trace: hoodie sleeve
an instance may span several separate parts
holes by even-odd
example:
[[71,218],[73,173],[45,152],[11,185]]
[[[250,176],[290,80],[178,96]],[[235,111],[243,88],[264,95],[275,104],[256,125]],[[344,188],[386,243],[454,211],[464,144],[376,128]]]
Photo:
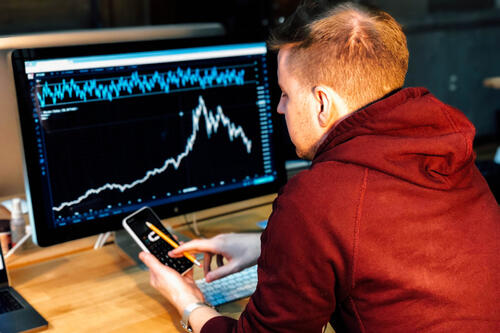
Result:
[[299,208],[306,205],[298,205],[287,196],[281,196],[274,202],[273,213],[269,220],[268,225],[261,238],[261,255],[258,261],[258,276],[259,282],[256,290],[238,321],[222,316],[213,318],[205,324],[202,333],[217,332],[321,332],[322,327],[327,323],[335,309],[335,277],[333,267],[330,263],[331,254],[320,244],[329,243],[324,238],[327,233],[322,233],[313,221],[307,220],[305,216],[315,216]]

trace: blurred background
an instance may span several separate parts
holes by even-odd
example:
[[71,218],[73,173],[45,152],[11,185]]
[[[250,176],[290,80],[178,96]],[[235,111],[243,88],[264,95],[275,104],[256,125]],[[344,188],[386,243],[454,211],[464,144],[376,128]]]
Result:
[[[402,25],[407,35],[410,52],[410,62],[406,86],[425,86],[441,100],[462,110],[474,124],[477,130],[475,149],[478,156],[478,165],[498,198],[499,184],[498,165],[493,162],[495,154],[500,143],[500,87],[487,86],[484,82],[487,78],[500,77],[500,0],[417,0],[411,1],[389,0],[354,1],[368,3],[390,12]],[[299,0],[236,0],[214,1],[144,0],[1,0],[0,4],[0,35],[7,35],[53,31],[153,25],[195,22],[221,22],[229,36],[242,41],[266,37],[269,28],[283,21],[297,6]],[[287,142],[286,147],[287,160],[296,158],[293,147]]]

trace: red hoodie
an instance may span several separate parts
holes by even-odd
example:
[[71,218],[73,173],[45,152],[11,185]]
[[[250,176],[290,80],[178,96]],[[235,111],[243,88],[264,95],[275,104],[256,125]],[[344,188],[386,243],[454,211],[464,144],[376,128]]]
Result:
[[424,88],[408,88],[357,111],[336,126],[319,148],[311,168],[292,178],[282,190],[275,202],[268,226],[262,236],[262,249],[258,264],[259,283],[239,321],[220,316],[206,323],[201,332],[320,332],[328,320],[338,332],[500,332],[500,209],[487,184],[475,166],[472,145],[475,129],[461,112],[439,101]]

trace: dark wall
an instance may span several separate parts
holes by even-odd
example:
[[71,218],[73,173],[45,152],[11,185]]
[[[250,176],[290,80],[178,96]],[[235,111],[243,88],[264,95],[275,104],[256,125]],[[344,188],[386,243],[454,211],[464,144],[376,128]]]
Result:
[[483,83],[484,79],[493,76],[500,76],[500,23],[496,25],[460,27],[437,28],[426,31],[422,29],[415,29],[407,34],[409,47],[411,56],[406,84],[410,86],[425,86],[440,99],[461,109],[476,126],[478,139],[483,140],[498,138],[499,131],[498,122],[498,112],[500,108],[500,91],[485,87]]
[[0,5],[0,35],[60,30],[150,25],[196,22],[219,22],[224,24],[229,34],[237,35],[243,38],[251,37],[256,38],[266,35],[271,19],[271,11],[277,8],[273,1],[261,0],[202,1],[196,2],[181,0],[42,0],[1,0]]
[[268,28],[272,1],[255,0],[211,1],[200,1],[195,4],[190,1],[175,1],[151,0],[151,24],[158,24],[207,21],[220,22],[225,26],[229,35],[243,39],[265,38]]
[[83,27],[90,27],[92,23],[91,11],[92,1],[66,0],[36,1],[28,0],[2,0],[0,3],[0,35],[43,31],[65,29],[80,29]]
[[389,0],[366,0],[391,13],[403,26],[407,36],[410,55],[409,69],[406,82],[406,86],[425,86],[441,100],[462,110],[474,124],[477,130],[476,143],[494,142],[500,144],[499,112],[500,108],[500,91],[484,87],[483,82],[486,78],[500,76],[500,17],[499,0],[427,0],[411,1]]
[[[405,26],[411,54],[407,85],[414,86],[426,86],[440,99],[463,110],[475,125],[480,139],[498,141],[499,132],[497,115],[500,108],[500,91],[484,87],[482,81],[487,77],[500,76],[500,25],[500,0],[478,0],[474,1],[438,0],[403,1],[398,0],[359,0],[358,2],[367,2],[386,10]],[[1,0],[0,5],[0,35],[7,34],[76,29],[216,21],[224,24],[229,36],[243,40],[265,38],[270,27],[281,21],[295,9],[300,0],[228,0],[222,1],[144,0]]]

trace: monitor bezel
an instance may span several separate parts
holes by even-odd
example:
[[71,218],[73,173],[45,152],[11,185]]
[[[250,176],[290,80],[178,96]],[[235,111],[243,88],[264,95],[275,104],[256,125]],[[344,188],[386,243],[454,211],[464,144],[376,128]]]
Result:
[[[32,224],[34,242],[40,246],[48,246],[101,233],[121,229],[121,220],[132,212],[108,216],[105,221],[93,222],[87,222],[54,228],[50,227],[46,217],[41,176],[40,172],[34,125],[31,119],[32,107],[29,98],[25,93],[28,80],[26,79],[24,61],[71,57],[170,49],[217,45],[242,44],[262,41],[237,41],[222,37],[204,37],[198,38],[173,39],[145,41],[134,41],[115,43],[111,43],[14,49],[11,56],[18,104],[18,110],[25,174],[25,188],[30,210],[30,220]],[[277,145],[280,141],[279,128],[282,124],[278,118],[278,114],[273,110],[272,115],[274,160],[277,176],[273,182],[226,191],[214,194],[161,205],[152,207],[162,219],[194,212],[222,205],[254,198],[274,193],[286,182],[286,175],[284,157]],[[277,85],[276,78],[276,63],[272,53],[268,52],[267,63],[268,61],[270,90],[272,105],[276,105],[276,98],[272,92]]]

